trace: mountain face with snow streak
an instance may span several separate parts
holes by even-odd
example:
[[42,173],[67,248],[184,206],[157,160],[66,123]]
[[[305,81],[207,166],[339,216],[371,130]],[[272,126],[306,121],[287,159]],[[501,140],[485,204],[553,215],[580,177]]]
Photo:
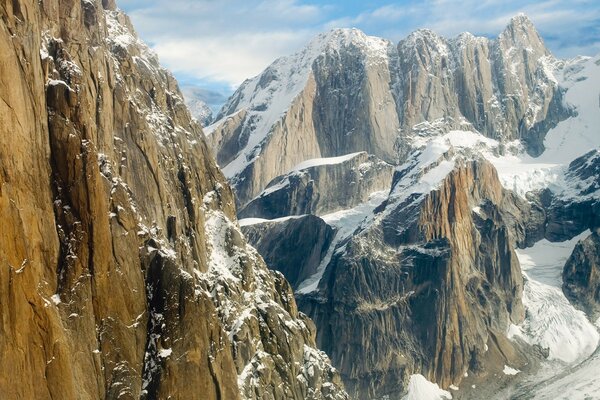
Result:
[[428,30],[415,31],[396,46],[385,40],[368,36],[357,30],[335,30],[317,37],[302,51],[276,61],[258,76],[243,83],[226,104],[207,131],[219,163],[235,189],[239,202],[242,206],[259,194],[269,181],[305,159],[338,156],[363,150],[387,162],[397,163],[405,160],[411,147],[406,144],[426,130],[474,129],[489,137],[505,142],[522,138],[529,153],[535,155],[542,153],[545,132],[574,112],[562,103],[562,92],[550,71],[557,60],[549,53],[531,22],[526,17],[518,16],[494,41],[466,34],[447,40]]
[[221,92],[203,88],[190,84],[180,86],[186,104],[192,116],[204,127],[208,126],[213,122],[215,113],[226,101],[228,96]]
[[330,399],[347,399],[339,376],[326,355],[315,347],[315,325],[298,310],[289,284],[282,275],[268,270],[262,258],[245,240],[237,223],[233,194],[211,154],[199,124],[191,117],[174,77],[159,65],[157,58],[136,36],[127,16],[117,9],[113,0],[13,0],[0,5],[0,270],[0,397],[4,399]]
[[[493,40],[466,34],[447,40],[426,29],[411,34],[397,45],[353,30],[337,30],[318,36],[302,52],[277,60],[260,75],[245,82],[222,109],[206,135],[237,195],[243,232],[271,262],[271,266],[292,277],[299,307],[317,323],[317,344],[330,355],[352,396],[362,399],[400,399],[434,387],[459,399],[504,398],[546,398],[544,382],[560,377],[566,383],[572,370],[578,387],[597,387],[588,382],[597,363],[598,329],[594,323],[597,247],[588,230],[600,229],[597,150],[600,146],[600,108],[600,57],[559,60],[551,55],[528,18],[520,14]],[[369,196],[362,194],[361,166],[349,161],[359,152],[365,152],[372,165],[394,165],[392,181],[375,179]],[[300,233],[315,232],[315,240],[296,241]],[[424,377],[439,386],[423,384]],[[543,254],[560,255],[549,261]],[[278,251],[287,262],[277,262]]]

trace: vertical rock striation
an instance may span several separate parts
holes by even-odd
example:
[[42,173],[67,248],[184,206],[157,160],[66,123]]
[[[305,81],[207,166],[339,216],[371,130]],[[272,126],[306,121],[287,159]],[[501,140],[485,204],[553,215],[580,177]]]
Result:
[[513,238],[499,210],[507,194],[502,188],[492,165],[483,161],[457,161],[457,165],[434,191],[420,195],[416,194],[391,200],[379,209],[374,221],[357,232],[339,247],[327,268],[316,292],[299,296],[300,305],[319,325],[318,342],[328,353],[339,368],[351,393],[359,398],[401,398],[410,374],[419,373],[444,387],[453,384],[458,385],[467,371],[471,374],[484,373],[486,360],[490,357],[497,357],[497,362],[523,363],[518,348],[506,340],[504,334],[510,323],[518,323],[525,317],[521,297],[523,284],[518,261],[513,248]]
[[237,399],[346,398],[337,374],[324,354],[314,348],[315,329],[311,321],[298,312],[290,287],[281,275],[269,272],[260,256],[246,243],[237,227],[233,194],[211,156],[199,125],[191,119],[174,78],[159,65],[155,55],[136,38],[128,18],[110,1],[75,0],[53,1],[16,0],[0,4],[0,247],[0,335],[1,369],[0,388],[3,397],[14,399],[107,399],[168,398]]
[[542,153],[545,134],[560,121],[573,115],[574,111],[563,104],[563,93],[552,73],[556,60],[547,49],[532,23],[526,16],[516,16],[496,39],[479,38],[467,33],[448,40],[428,30],[417,30],[395,46],[385,40],[367,36],[357,30],[337,30],[318,36],[301,52],[277,60],[260,75],[243,83],[217,116],[214,124],[208,129],[209,141],[235,190],[239,204],[244,205],[260,193],[272,179],[285,173],[295,165],[306,159],[339,156],[363,150],[387,162],[396,164],[405,160],[412,149],[415,137],[457,129],[475,130],[489,137],[505,142],[520,139],[530,154],[536,156]]

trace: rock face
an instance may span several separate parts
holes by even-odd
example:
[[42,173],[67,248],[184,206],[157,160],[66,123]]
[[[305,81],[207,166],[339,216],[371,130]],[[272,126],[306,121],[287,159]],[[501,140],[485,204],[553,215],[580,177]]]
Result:
[[548,130],[575,112],[563,104],[563,93],[550,71],[556,62],[530,21],[523,15],[514,18],[494,41],[464,33],[449,41],[428,30],[415,31],[396,46],[385,40],[367,36],[356,30],[337,30],[317,37],[301,52],[278,60],[257,77],[243,83],[216,117],[216,121],[208,130],[209,140],[226,175],[232,183],[240,204],[244,205],[258,195],[272,179],[285,173],[295,165],[307,159],[339,156],[363,150],[389,163],[402,163],[414,147],[414,138],[433,131],[443,133],[453,129],[476,130],[487,136],[505,142],[521,138],[530,154],[538,155],[544,150],[543,139]]
[[334,236],[334,230],[321,219],[313,215],[306,215],[298,218],[290,218],[283,221],[268,221],[242,226],[242,232],[263,257],[268,266],[283,273],[294,289],[298,289],[298,284],[316,272],[317,268],[323,260]]
[[[481,398],[506,384],[505,365],[531,372],[540,359],[551,356],[545,328],[576,313],[557,287],[531,278],[523,301],[523,279],[514,247],[528,247],[543,239],[563,241],[599,226],[600,164],[597,150],[578,157],[600,144],[595,127],[600,125],[597,103],[600,73],[598,57],[560,61],[551,56],[529,19],[517,15],[496,39],[477,38],[467,33],[447,40],[426,29],[415,32],[396,45],[354,30],[336,30],[317,37],[301,52],[278,60],[257,77],[246,81],[225,105],[208,131],[208,140],[235,191],[241,216],[278,219],[244,221],[244,232],[273,265],[293,280],[299,307],[318,324],[317,343],[329,353],[354,398],[369,399],[399,399],[420,374],[444,388],[477,383],[477,390],[456,392],[459,398]],[[577,261],[570,267],[574,282],[565,287],[579,303],[591,303],[596,285],[591,266],[596,264],[591,243],[573,256]],[[380,184],[369,186],[373,178],[356,181],[356,152],[395,166],[391,184],[385,167]],[[321,220],[336,231],[326,251],[323,247]],[[583,345],[577,333],[594,331],[583,321],[565,334]],[[540,315],[558,299],[565,315]],[[333,158],[345,161],[308,167],[305,163]],[[310,229],[317,239],[309,242],[298,232]],[[545,267],[537,257],[527,268]],[[479,392],[479,382],[486,384],[487,392]],[[306,213],[320,217],[291,218]],[[280,257],[290,257],[288,262],[278,263]],[[542,249],[555,246],[544,241]]]
[[184,97],[185,102],[192,116],[203,126],[208,126],[213,121],[214,115],[211,104],[214,108],[215,104],[222,104],[226,101],[226,97],[217,92],[215,92],[197,87],[192,85],[181,86],[181,91]]
[[158,64],[156,57],[137,39],[127,17],[117,10],[113,1],[68,0],[62,1],[17,0],[0,5],[0,227],[0,283],[0,334],[1,370],[16,372],[0,376],[0,394],[10,399],[135,399],[140,398],[233,399],[346,398],[339,379],[325,354],[315,349],[313,323],[298,311],[289,285],[281,274],[269,272],[261,257],[245,241],[236,223],[234,197],[210,154],[199,125],[190,118],[174,78]]
[[465,119],[478,131],[489,137],[506,140],[523,139],[531,155],[539,155],[544,150],[543,141],[546,132],[573,112],[561,105],[562,94],[549,70],[555,61],[544,45],[541,38],[527,17],[521,15],[512,19],[504,31],[494,40],[474,37],[466,32],[451,40],[447,40],[428,30],[420,30],[410,35],[398,45],[400,70],[408,72],[399,75],[400,95],[402,102],[398,101],[401,120],[408,129],[423,121],[441,121],[436,124],[456,129],[461,120]]
[[597,318],[600,314],[600,235],[596,232],[578,243],[566,264],[563,273],[563,291],[568,297],[583,307],[593,318]]
[[262,193],[246,205],[239,213],[240,218],[257,217],[270,219],[292,215],[314,214],[321,215],[344,209],[352,208],[367,201],[372,193],[389,189],[391,185],[394,167],[387,163],[369,155],[365,152],[340,157],[310,160],[304,162],[295,167],[291,173],[273,179]]
[[[419,373],[444,387],[452,384],[459,385],[465,373],[478,374],[484,370],[486,349],[491,349],[512,363],[522,362],[512,344],[502,339],[509,323],[519,323],[524,316],[521,294],[523,284],[518,261],[513,249],[513,240],[498,210],[507,193],[501,188],[494,167],[483,161],[457,161],[457,166],[443,181],[438,189],[427,194],[399,196],[380,207],[374,221],[342,244],[327,268],[316,292],[299,297],[300,307],[311,315],[319,327],[318,342],[330,355],[342,374],[351,394],[359,398],[401,398],[410,374]],[[396,188],[403,182],[398,178]]]
[[548,190],[542,194],[542,200],[547,208],[548,222],[546,229],[546,235],[549,239],[558,241],[573,237],[586,229],[594,229],[600,226],[600,150],[594,149],[572,161],[567,168],[564,179],[559,188]]

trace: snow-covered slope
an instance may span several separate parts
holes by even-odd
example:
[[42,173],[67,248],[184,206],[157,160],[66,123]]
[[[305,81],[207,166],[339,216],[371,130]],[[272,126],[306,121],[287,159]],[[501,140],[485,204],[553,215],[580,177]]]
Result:
[[509,336],[518,336],[533,344],[537,344],[549,350],[549,360],[558,360],[569,363],[581,361],[590,356],[597,348],[600,338],[596,327],[591,323],[583,312],[575,308],[567,299],[562,291],[562,272],[566,261],[571,254],[578,241],[588,236],[589,230],[568,241],[559,243],[552,243],[544,239],[530,248],[518,250],[517,253],[526,279],[523,300],[528,315],[521,326],[512,326],[509,332]]

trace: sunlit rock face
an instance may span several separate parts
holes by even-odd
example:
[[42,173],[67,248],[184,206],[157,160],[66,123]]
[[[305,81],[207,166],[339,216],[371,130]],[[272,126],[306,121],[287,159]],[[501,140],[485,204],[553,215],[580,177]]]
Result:
[[110,1],[49,1],[17,0],[0,5],[0,227],[0,304],[0,367],[12,373],[0,376],[0,392],[5,399],[103,399],[174,398],[197,399],[343,399],[347,397],[326,355],[316,349],[314,323],[298,312],[290,286],[281,274],[270,272],[259,255],[246,243],[237,225],[233,194],[208,149],[201,127],[190,117],[174,78],[158,64],[157,58],[136,36],[128,18]]

